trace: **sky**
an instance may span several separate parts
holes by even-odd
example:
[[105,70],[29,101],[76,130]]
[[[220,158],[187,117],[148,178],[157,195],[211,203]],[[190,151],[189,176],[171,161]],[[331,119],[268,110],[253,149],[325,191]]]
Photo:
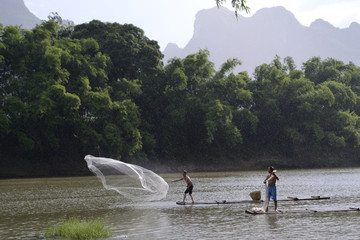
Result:
[[[76,24],[86,23],[94,19],[104,22],[116,22],[122,24],[132,24],[143,29],[147,37],[158,42],[162,51],[163,51],[168,43],[175,43],[182,48],[188,43],[193,34],[196,13],[201,10],[216,7],[215,0],[24,0],[25,4],[32,13],[42,20],[47,20],[51,12],[56,12],[64,19],[72,20]],[[360,0],[247,0],[247,4],[250,8],[250,13],[240,12],[239,14],[245,17],[251,17],[258,10],[265,7],[282,6],[293,13],[298,21],[304,26],[308,26],[315,20],[320,18],[339,28],[346,28],[353,22],[360,23],[360,13],[359,15],[360,4]],[[232,11],[230,0],[224,5]],[[234,21],[236,21],[235,14]]]

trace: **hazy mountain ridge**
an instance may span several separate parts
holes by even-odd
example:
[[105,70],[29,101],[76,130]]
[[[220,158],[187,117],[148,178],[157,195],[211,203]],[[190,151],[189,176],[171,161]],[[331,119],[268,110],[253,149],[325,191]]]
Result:
[[[211,55],[210,59],[218,67],[229,58],[239,58],[243,64],[237,70],[252,73],[256,67],[264,63],[270,63],[277,53],[280,57],[292,56],[298,68],[312,56],[319,56],[324,59],[330,57],[347,62],[351,61],[360,66],[360,49],[357,44],[360,40],[360,23],[352,22],[348,28],[340,29],[321,19],[317,19],[308,27],[301,25],[292,13],[283,7],[262,8],[251,17],[246,17],[239,15],[236,22],[233,11],[223,8],[215,8],[202,10],[197,13],[194,25],[194,35],[184,48],[179,48],[175,43],[169,43],[163,52],[165,64],[172,57],[178,57],[183,58],[202,49],[208,49]],[[23,0],[0,0],[0,23],[4,25],[18,25],[30,30],[42,21],[31,13],[25,5]]]
[[30,29],[41,23],[41,20],[31,13],[25,5],[23,0],[0,0],[0,22],[3,26],[14,25],[22,26],[22,28],[29,29]]
[[314,56],[318,56],[324,59],[330,57],[343,61],[347,63],[351,61],[359,65],[360,63],[360,48],[357,46],[360,41],[360,24],[353,22],[348,28],[340,29],[321,19],[317,19],[308,27],[301,25],[292,13],[283,7],[279,7],[265,8],[258,11],[251,17],[247,17],[239,16],[237,21],[233,21],[235,17],[232,11],[222,8],[215,8],[199,11],[197,14],[194,26],[194,33],[192,38],[184,48],[180,48],[173,44],[168,44],[164,51],[164,63],[174,56],[182,58],[199,50],[207,48],[210,52],[210,59],[218,67],[229,58],[237,58],[241,60],[243,64],[237,70],[252,73],[256,67],[264,63],[270,63],[274,58],[276,54],[283,58],[287,56],[292,56],[296,64],[299,67],[310,58]]

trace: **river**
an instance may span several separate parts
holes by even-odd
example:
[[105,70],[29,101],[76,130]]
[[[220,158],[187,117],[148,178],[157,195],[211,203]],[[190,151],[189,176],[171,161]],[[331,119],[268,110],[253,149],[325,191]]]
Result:
[[[115,234],[110,239],[266,239],[359,239],[360,231],[358,226],[360,221],[360,212],[295,213],[291,214],[247,215],[244,210],[254,207],[262,207],[260,203],[251,203],[216,205],[203,205],[185,206],[175,205],[176,201],[182,200],[185,182],[172,183],[171,179],[181,178],[180,174],[159,174],[168,182],[170,187],[166,198],[156,202],[130,202],[114,191],[105,190],[96,176],[86,177],[19,179],[10,179],[0,180],[0,239],[46,239],[42,233],[63,218],[76,217],[83,219],[102,218]],[[313,209],[317,210],[334,209],[347,209],[351,207],[360,207],[360,167],[349,169],[291,170],[277,170],[280,179],[277,183],[278,199],[284,199],[289,196],[302,198],[313,196],[331,197],[327,200],[278,202],[279,210],[296,209]],[[249,192],[261,190],[264,197],[264,186],[263,181],[267,173],[266,169],[262,171],[227,172],[205,173],[188,173],[195,185],[193,196],[196,201],[223,201],[250,200]],[[271,200],[269,208],[271,209],[275,206]]]

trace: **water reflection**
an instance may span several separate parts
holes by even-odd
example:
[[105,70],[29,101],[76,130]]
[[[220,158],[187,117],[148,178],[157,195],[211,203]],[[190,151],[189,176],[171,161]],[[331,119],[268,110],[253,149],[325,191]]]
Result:
[[278,229],[279,226],[277,222],[278,220],[278,215],[274,214],[270,215],[265,216],[266,223],[268,224],[270,230],[271,229]]
[[149,209],[126,208],[124,209],[119,209],[116,211],[107,214],[107,221],[111,223],[115,227],[117,236],[132,236],[132,238],[137,239],[147,238],[150,239],[157,239],[162,236],[167,236],[167,229],[169,229],[170,225],[168,217],[164,214],[158,213],[155,214],[153,210]]

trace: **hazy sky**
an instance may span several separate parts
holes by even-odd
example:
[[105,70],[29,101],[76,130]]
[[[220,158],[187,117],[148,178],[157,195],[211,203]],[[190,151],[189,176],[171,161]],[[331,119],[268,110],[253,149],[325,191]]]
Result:
[[[44,21],[51,12],[58,12],[62,18],[72,20],[76,24],[87,22],[96,19],[105,22],[131,23],[139,27],[145,31],[145,35],[151,39],[158,41],[162,51],[169,42],[175,43],[180,47],[184,47],[191,38],[193,33],[193,27],[196,13],[200,10],[211,8],[216,6],[215,0],[100,0],[23,0],[32,13]],[[239,13],[246,17],[250,17],[260,8],[276,6],[283,6],[294,14],[298,21],[303,25],[308,26],[316,19],[321,18],[335,26],[341,28],[347,28],[352,22],[356,22],[360,23],[360,0],[246,0],[251,9],[251,14]],[[225,5],[231,10],[230,4]]]

